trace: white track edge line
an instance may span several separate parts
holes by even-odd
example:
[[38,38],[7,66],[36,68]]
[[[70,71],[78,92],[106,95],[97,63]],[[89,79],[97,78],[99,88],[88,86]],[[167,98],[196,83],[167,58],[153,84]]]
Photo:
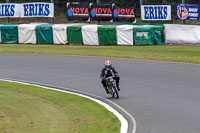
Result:
[[121,126],[120,133],[127,133],[128,131],[128,121],[124,118],[125,117],[121,115],[123,114],[121,114],[116,110],[109,105],[101,101],[91,97],[85,95],[72,92],[64,90],[61,90],[53,88],[43,86],[34,84],[32,83],[27,83],[19,81],[10,80],[4,79],[0,79],[0,80],[9,82],[18,83],[26,85],[30,85],[43,88],[51,90],[53,90],[57,91],[71,94],[80,96],[91,100],[101,105],[111,112],[116,116],[117,116],[121,123]]

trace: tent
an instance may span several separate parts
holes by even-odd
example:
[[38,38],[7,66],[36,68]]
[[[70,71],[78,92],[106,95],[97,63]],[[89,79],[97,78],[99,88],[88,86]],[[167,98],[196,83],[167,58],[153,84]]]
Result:
[[132,45],[134,44],[133,35],[133,28],[135,27],[139,27],[136,25],[120,25],[116,27],[117,41],[117,45]]
[[82,33],[82,28],[83,24],[78,25],[68,26],[67,31],[67,36],[69,43],[82,44],[83,44]]
[[17,29],[18,25],[3,25],[0,27],[1,29],[1,35],[2,43],[5,44],[18,44],[18,27]]
[[52,26],[54,25],[50,24],[41,24],[43,25],[38,25],[36,28],[37,43],[40,44],[53,44],[53,33]]
[[116,45],[117,43],[116,30],[116,26],[118,25],[101,25],[103,26],[99,26],[98,29],[99,44],[102,45]]
[[35,29],[36,31],[36,26],[40,25],[42,24],[37,23],[39,24],[34,23],[36,24],[32,23],[34,24],[22,24],[18,25],[19,41],[19,43],[26,44],[30,43],[31,44],[35,44],[37,43],[36,34]]
[[98,34],[98,27],[101,25],[84,25],[86,26],[82,26],[82,32],[83,44],[86,45],[99,45]]

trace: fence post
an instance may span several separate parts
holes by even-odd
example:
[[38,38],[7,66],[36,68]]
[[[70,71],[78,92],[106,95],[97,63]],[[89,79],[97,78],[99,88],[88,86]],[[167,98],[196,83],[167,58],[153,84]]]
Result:
[[[10,22],[10,18],[8,16],[7,20],[8,24]],[[9,0],[6,0],[6,3],[9,3]]]
[[[55,19],[54,18],[53,16],[52,20],[51,18],[51,23],[54,24]],[[51,0],[51,3],[54,3],[54,0]],[[54,11],[55,11],[55,6],[54,4]],[[56,12],[54,12],[54,15],[55,17],[55,13]]]
[[142,23],[142,12],[141,11],[143,3],[143,0],[140,0],[140,20],[141,18],[140,22]]
[[[100,0],[95,1],[98,3],[96,4],[100,4]],[[98,21],[98,25],[100,25],[100,21]]]
[[[182,0],[182,4],[185,4],[185,0]],[[183,20],[182,23],[185,24],[185,20]]]

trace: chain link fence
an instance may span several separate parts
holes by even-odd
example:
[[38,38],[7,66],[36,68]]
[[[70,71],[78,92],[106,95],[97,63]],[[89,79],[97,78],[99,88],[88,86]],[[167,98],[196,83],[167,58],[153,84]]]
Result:
[[[52,23],[52,21],[55,23],[68,23],[67,16],[66,18],[67,9],[66,11],[66,6],[68,2],[84,2],[95,3],[98,1],[96,0],[86,0],[88,1],[82,0],[75,0],[77,1],[71,0],[53,0],[54,3],[54,20],[53,20],[50,18],[7,18],[2,18],[1,17],[0,22],[8,22],[8,21],[12,23],[31,23],[39,22]],[[171,5],[172,16],[172,20],[170,21],[142,21],[145,23],[182,23],[184,22],[180,20],[176,20],[176,3],[182,3],[182,0],[143,0],[143,4],[146,5]],[[102,3],[117,3],[115,4],[122,3],[132,5],[136,4],[136,10],[135,8],[136,14],[137,22],[141,22],[140,17],[140,0],[109,0],[111,1],[103,0],[98,0]],[[39,2],[47,2],[51,3],[52,1],[52,0],[1,0],[0,4],[1,3],[6,3],[9,1],[9,3],[20,3]],[[185,0],[185,4],[200,4],[200,1],[192,0]],[[200,22],[198,21],[185,21],[186,24],[200,24]],[[91,23],[98,23],[96,22],[88,22]],[[108,23],[110,22],[106,22],[104,23]]]

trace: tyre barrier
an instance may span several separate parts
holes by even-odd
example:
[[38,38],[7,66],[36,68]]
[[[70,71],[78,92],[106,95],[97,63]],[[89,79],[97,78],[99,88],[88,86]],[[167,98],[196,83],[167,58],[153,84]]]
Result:
[[151,45],[174,44],[179,43],[177,44],[186,43],[200,43],[200,26],[190,25],[184,25],[164,24],[166,25],[158,24],[142,24],[138,23],[130,24],[114,24],[102,25],[81,23],[61,24],[34,23],[28,24],[0,24],[0,43],[5,44],[72,44],[95,45],[122,45],[128,46],[137,45]]

